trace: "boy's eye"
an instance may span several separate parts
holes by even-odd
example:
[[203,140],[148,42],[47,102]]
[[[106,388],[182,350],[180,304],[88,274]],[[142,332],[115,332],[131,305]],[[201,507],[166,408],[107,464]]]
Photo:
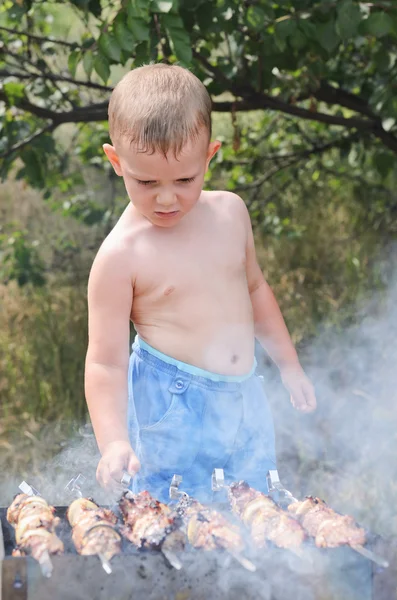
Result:
[[[142,185],[146,186],[156,184],[156,181],[152,180],[137,180],[138,185]],[[184,183],[182,184],[193,182],[195,179],[195,177],[190,177],[192,178],[187,178],[177,179],[178,183]]]
[[155,181],[147,180],[149,181],[137,180],[138,184],[143,185],[150,185],[156,183]]
[[189,183],[194,181],[195,177],[190,177],[192,178],[188,178],[180,179],[179,178],[178,183]]

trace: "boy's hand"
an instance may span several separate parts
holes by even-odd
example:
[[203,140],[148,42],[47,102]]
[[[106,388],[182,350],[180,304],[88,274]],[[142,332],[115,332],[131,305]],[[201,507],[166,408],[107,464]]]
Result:
[[140,470],[140,463],[129,443],[125,441],[116,441],[108,444],[103,452],[97,468],[96,474],[97,480],[101,486],[108,490],[118,492],[122,490],[121,481],[123,474],[126,472],[133,477]]
[[286,367],[280,371],[281,377],[284,385],[291,395],[291,402],[294,408],[302,412],[311,412],[315,410],[316,406],[316,399],[313,385],[300,366],[294,367]]

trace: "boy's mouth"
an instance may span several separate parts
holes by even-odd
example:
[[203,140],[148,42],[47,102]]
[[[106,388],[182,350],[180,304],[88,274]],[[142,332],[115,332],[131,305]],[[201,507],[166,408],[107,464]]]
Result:
[[167,219],[171,218],[175,216],[180,212],[178,210],[176,211],[165,212],[155,211],[156,216],[160,217],[161,218]]

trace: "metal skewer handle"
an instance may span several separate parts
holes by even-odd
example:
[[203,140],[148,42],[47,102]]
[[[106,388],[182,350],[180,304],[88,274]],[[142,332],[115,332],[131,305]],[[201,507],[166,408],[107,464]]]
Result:
[[183,477],[174,473],[171,482],[169,489],[169,498],[175,500],[179,500],[182,498],[187,498],[188,494],[185,492],[179,489],[180,484],[181,485]]
[[41,496],[41,495],[38,490],[36,490],[33,486],[29,485],[26,481],[22,481],[20,485],[18,486],[21,491],[26,494],[30,496]]
[[226,488],[225,481],[224,473],[223,469],[217,468],[216,467],[213,471],[211,479],[211,483],[212,491],[218,492]]
[[269,495],[273,497],[278,502],[285,501],[289,504],[293,502],[298,502],[298,500],[286,489],[282,486],[279,477],[278,472],[275,468],[275,470],[269,470],[266,477],[268,487]]
[[77,498],[82,498],[83,494],[81,490],[81,486],[83,486],[86,480],[86,477],[81,473],[78,474],[78,475],[71,479],[65,487],[65,490],[77,496]]

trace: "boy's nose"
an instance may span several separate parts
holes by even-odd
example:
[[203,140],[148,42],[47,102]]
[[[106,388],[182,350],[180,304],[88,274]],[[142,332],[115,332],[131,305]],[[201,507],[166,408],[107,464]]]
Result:
[[158,204],[165,207],[176,205],[177,201],[175,194],[171,191],[162,191],[164,192],[158,194],[156,199]]

